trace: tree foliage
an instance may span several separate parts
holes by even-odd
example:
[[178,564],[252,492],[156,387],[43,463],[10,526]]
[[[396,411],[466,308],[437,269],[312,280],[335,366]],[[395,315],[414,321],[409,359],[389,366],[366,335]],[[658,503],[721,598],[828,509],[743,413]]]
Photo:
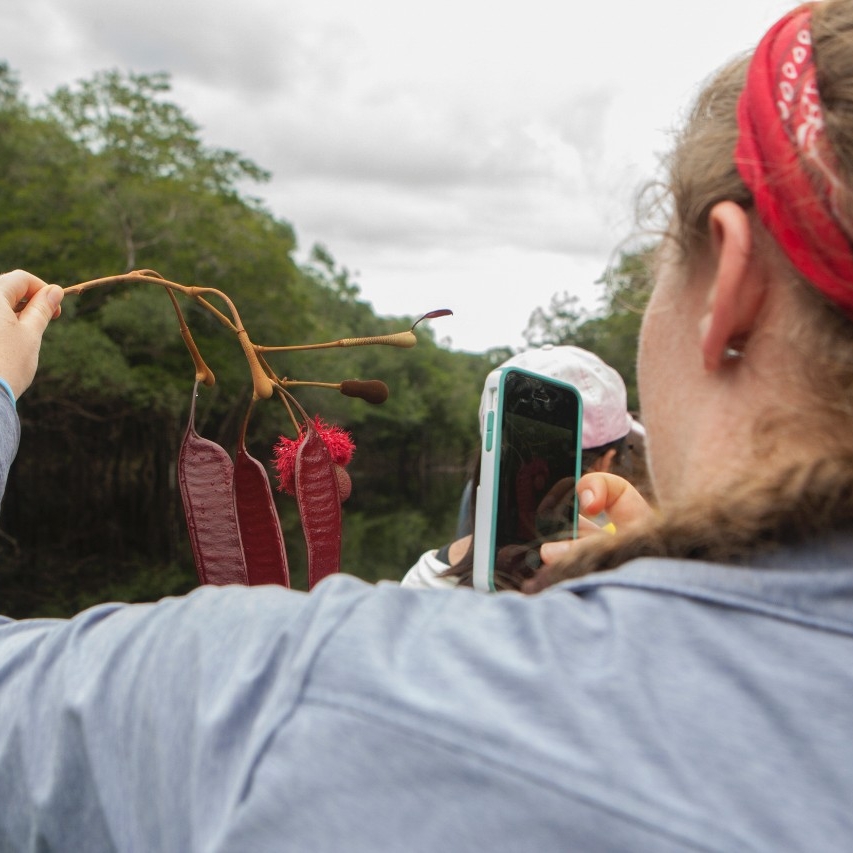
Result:
[[[295,229],[241,189],[266,180],[269,173],[238,153],[206,145],[197,126],[169,97],[169,76],[108,71],[54,92],[39,106],[26,102],[15,72],[0,63],[0,265],[24,268],[62,285],[143,268],[157,270],[173,281],[216,287],[230,294],[256,344],[303,344],[402,331],[418,317],[379,317],[362,297],[359,283],[326,246],[314,246],[306,263],[297,263]],[[188,415],[195,374],[167,296],[157,287],[116,286],[65,299],[62,318],[47,329],[37,379],[18,405],[23,436],[0,516],[0,580],[5,614],[66,614],[103,599],[145,600],[184,591],[196,584],[175,474],[177,452]],[[430,323],[416,326],[418,345],[411,350],[377,347],[269,354],[275,371],[292,379],[337,383],[344,379],[382,379],[392,391],[385,405],[373,406],[326,389],[304,388],[298,395],[306,410],[352,431],[358,449],[350,469],[355,490],[344,508],[344,568],[369,580],[399,577],[425,548],[442,544],[454,529],[459,492],[479,443],[477,412],[483,378],[512,352],[502,346],[484,354],[455,353],[438,346]],[[633,296],[644,267],[641,256],[626,255],[605,283],[606,311],[586,316],[566,293],[531,318],[529,341],[586,345],[632,377],[634,342],[639,321]],[[208,313],[189,303],[183,307],[195,339],[218,380],[198,393],[196,427],[232,451],[253,389],[240,344]],[[292,429],[280,404],[265,400],[254,407],[247,440],[252,455],[268,463],[278,434]],[[304,583],[304,552],[293,499],[279,493],[278,503],[296,584]]]
[[577,296],[567,291],[554,295],[547,309],[539,307],[531,316],[524,336],[530,345],[568,344],[584,348],[595,353],[620,372],[626,384],[629,408],[636,412],[639,407],[636,377],[636,352],[642,316],[651,291],[652,278],[650,265],[654,246],[647,246],[633,252],[622,252],[618,261],[597,283],[603,286],[602,307],[594,312],[583,309]]
[[[315,247],[307,264],[297,264],[295,230],[238,188],[268,179],[266,171],[238,153],[206,146],[195,123],[169,99],[168,75],[107,72],[56,91],[37,107],[24,100],[16,74],[0,64],[0,261],[6,268],[27,267],[44,279],[66,285],[137,268],[155,269],[175,281],[217,287],[232,297],[255,343],[300,344],[401,331],[418,319],[376,317],[352,276],[323,245]],[[46,332],[38,378],[18,406],[23,428],[21,447],[11,474],[0,520],[0,580],[6,614],[67,614],[107,596],[137,601],[183,591],[196,584],[175,475],[175,460],[188,415],[194,372],[167,295],[157,287],[117,286],[66,298],[61,319]],[[326,390],[308,389],[298,395],[306,409],[353,431],[358,448],[350,469],[356,488],[343,516],[345,568],[370,579],[400,576],[421,550],[449,535],[467,459],[477,442],[476,410],[489,358],[441,350],[427,326],[418,326],[415,349],[351,348],[269,356],[278,372],[295,379],[337,382],[345,378],[382,379],[392,393],[386,405],[374,406]],[[184,312],[199,347],[218,378],[214,387],[200,389],[195,424],[203,434],[232,450],[253,389],[239,342],[206,312],[188,303]],[[266,400],[254,408],[247,442],[255,457],[268,463],[278,434],[292,428],[280,404]],[[289,496],[277,496],[297,582],[302,548],[295,506]],[[450,495],[435,489],[433,471],[451,471]]]

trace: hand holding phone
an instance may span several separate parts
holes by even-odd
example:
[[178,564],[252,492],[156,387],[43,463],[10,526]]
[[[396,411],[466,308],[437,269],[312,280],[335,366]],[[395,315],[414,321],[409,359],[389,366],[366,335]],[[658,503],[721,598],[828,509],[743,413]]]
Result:
[[483,427],[479,486],[476,495],[473,583],[475,588],[495,591],[495,572],[515,574],[534,571],[539,565],[538,547],[545,541],[575,537],[577,528],[577,504],[574,486],[580,474],[582,407],[580,395],[573,386],[527,370],[511,367],[494,370],[487,378],[484,396]]

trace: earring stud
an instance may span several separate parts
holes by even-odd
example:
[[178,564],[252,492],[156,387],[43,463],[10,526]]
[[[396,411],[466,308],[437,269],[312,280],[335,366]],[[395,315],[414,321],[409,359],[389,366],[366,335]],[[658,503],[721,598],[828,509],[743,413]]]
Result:
[[730,347],[725,348],[723,355],[725,360],[735,360],[744,358],[744,351],[735,347]]

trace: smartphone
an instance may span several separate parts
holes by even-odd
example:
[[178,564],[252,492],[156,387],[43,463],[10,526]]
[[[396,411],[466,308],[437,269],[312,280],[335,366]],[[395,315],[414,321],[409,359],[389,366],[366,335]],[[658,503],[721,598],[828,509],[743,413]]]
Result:
[[485,383],[479,482],[475,505],[473,585],[478,589],[494,592],[496,569],[505,568],[513,561],[521,561],[531,570],[539,566],[539,546],[546,541],[576,537],[578,513],[575,484],[580,475],[581,453],[582,403],[579,391],[572,385],[521,368],[505,367],[491,371]]

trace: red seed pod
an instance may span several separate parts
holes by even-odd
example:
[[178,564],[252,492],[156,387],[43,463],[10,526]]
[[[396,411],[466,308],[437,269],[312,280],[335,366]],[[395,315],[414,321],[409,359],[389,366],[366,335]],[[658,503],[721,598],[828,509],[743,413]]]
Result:
[[245,557],[249,585],[275,584],[290,587],[289,570],[284,540],[268,477],[263,465],[248,452],[242,439],[237,450],[234,468],[234,497],[240,536]]
[[[275,447],[273,461],[279,480],[278,490],[291,494],[296,494],[295,477],[295,468],[298,449],[305,438],[308,421],[306,421],[295,440],[281,435]],[[318,414],[311,423],[328,448],[333,462],[344,467],[350,463],[355,448],[351,433],[335,425],[329,425]]]
[[352,490],[352,482],[350,476],[342,466],[335,464],[334,469],[338,484],[338,488],[341,502],[344,503],[350,497]]
[[189,536],[200,584],[248,584],[248,577],[237,522],[233,491],[233,466],[230,456],[221,446],[200,436],[195,430],[194,419],[198,381],[195,382],[188,425],[180,449],[178,463],[178,476]]
[[306,422],[307,431],[297,450],[295,465],[295,487],[298,506],[307,548],[308,562],[308,589],[312,588],[322,578],[340,570],[342,514],[338,479],[329,449],[312,422]]

